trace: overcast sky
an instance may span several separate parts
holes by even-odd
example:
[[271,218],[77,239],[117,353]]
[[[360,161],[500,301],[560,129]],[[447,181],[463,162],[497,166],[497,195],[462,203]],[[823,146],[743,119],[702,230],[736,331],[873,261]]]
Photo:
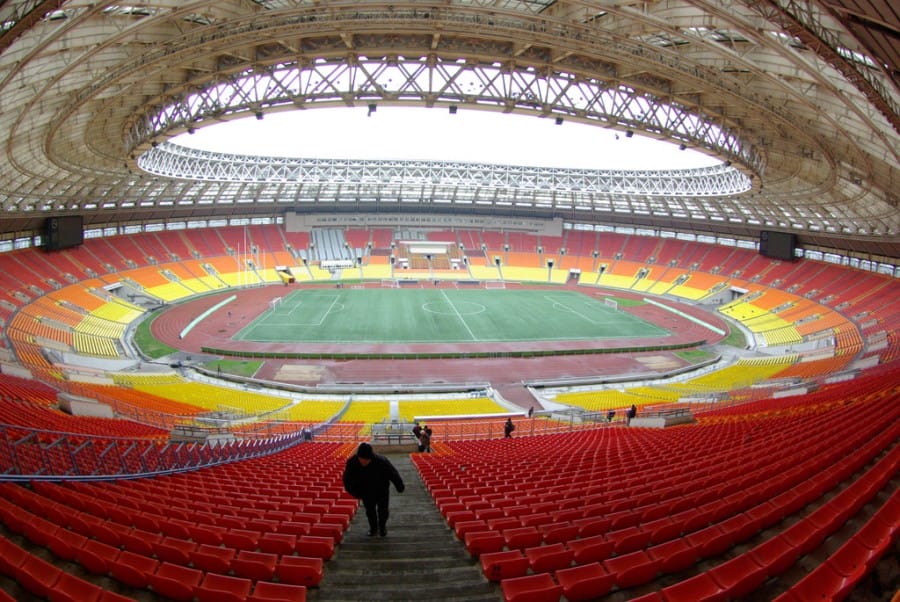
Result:
[[597,169],[674,169],[716,165],[720,160],[690,150],[680,151],[677,146],[637,135],[627,138],[623,132],[569,122],[558,125],[550,118],[461,109],[453,116],[444,108],[379,107],[370,117],[365,106],[350,108],[321,108],[266,114],[261,121],[252,117],[199,128],[194,135],[180,135],[174,142],[195,148],[220,152],[271,156],[317,158],[435,160],[460,160],[498,164]]

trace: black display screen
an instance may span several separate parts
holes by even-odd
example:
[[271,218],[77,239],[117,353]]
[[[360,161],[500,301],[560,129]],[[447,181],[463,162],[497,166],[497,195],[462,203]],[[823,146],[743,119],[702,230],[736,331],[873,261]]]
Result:
[[47,218],[45,225],[44,248],[48,250],[58,250],[77,246],[82,244],[84,239],[83,220],[83,216],[62,216]]
[[787,233],[772,231],[760,231],[759,253],[767,257],[787,261],[792,261],[796,259],[795,253],[796,245],[796,235],[792,233]]

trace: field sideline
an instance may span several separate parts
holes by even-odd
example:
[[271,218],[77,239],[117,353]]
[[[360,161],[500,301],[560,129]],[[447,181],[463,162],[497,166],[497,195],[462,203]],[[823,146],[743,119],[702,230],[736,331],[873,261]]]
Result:
[[553,290],[414,289],[304,289],[291,291],[274,309],[267,309],[236,333],[234,340],[267,343],[479,343],[646,338],[661,338],[670,335],[668,331],[625,312],[612,309],[599,300],[573,291]]

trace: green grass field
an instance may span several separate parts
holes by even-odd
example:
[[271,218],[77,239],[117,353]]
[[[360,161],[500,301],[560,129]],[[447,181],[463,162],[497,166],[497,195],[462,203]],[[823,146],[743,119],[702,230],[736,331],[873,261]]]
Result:
[[255,342],[362,343],[452,343],[538,341],[663,337],[669,332],[622,311],[609,308],[601,301],[572,291],[455,289],[307,289],[290,292],[275,309],[267,310],[237,334],[236,339]]

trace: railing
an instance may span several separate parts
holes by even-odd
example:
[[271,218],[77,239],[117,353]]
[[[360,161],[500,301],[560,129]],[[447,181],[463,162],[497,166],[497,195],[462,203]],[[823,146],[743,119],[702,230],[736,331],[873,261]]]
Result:
[[0,423],[0,480],[93,480],[134,477],[179,472],[268,455],[285,449],[301,442],[303,435],[299,432],[265,438],[219,440],[200,443],[174,442],[161,442],[157,440],[116,438],[31,429]]
[[[449,416],[445,419],[431,418],[426,423],[433,429],[432,444],[444,441],[479,440],[504,438],[504,420],[459,420]],[[515,428],[514,437],[567,433],[587,428],[597,428],[596,424],[583,422],[570,416],[554,415],[551,419],[536,414],[533,418],[523,417],[513,417]],[[369,429],[362,429],[351,438],[357,440],[368,440],[371,432]],[[326,432],[320,439],[330,440]],[[419,421],[423,426],[426,421]]]

